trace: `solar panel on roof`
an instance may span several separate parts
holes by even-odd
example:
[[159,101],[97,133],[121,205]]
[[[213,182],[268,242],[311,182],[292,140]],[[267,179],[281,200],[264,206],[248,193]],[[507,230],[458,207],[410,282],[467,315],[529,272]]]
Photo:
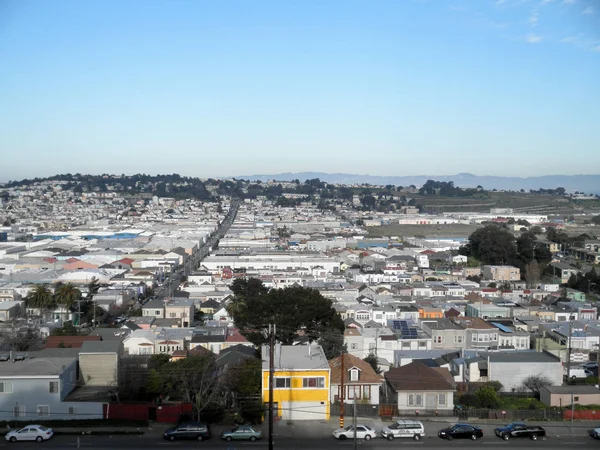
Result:
[[513,330],[504,325],[497,322],[491,322],[491,323],[502,331],[506,333],[513,333]]

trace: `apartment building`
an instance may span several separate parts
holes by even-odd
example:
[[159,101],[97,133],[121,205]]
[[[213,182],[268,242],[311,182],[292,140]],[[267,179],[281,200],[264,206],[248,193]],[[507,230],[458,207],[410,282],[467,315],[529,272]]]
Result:
[[516,267],[503,265],[499,266],[493,265],[484,265],[482,273],[484,279],[494,281],[519,281],[521,277],[520,276],[520,269]]

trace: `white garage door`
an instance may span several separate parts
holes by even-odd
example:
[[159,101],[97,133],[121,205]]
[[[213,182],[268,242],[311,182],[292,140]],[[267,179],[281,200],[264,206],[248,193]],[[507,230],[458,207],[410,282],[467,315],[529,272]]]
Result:
[[319,402],[282,402],[282,420],[327,420],[327,405]]

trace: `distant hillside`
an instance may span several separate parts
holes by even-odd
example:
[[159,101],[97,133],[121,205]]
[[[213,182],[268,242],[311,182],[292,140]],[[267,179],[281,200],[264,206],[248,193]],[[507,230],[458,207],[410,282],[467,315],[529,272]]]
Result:
[[456,186],[467,188],[473,188],[479,185],[486,189],[512,190],[549,189],[554,189],[558,187],[563,187],[570,193],[577,191],[596,194],[600,194],[600,175],[551,175],[535,177],[513,177],[479,176],[467,173],[444,176],[425,175],[419,176],[379,176],[355,174],[310,172],[301,172],[299,173],[286,173],[262,175],[241,176],[236,178],[254,181],[258,180],[265,181],[273,179],[281,181],[290,181],[296,179],[303,181],[316,178],[329,183],[361,184],[366,183],[374,185],[385,185],[390,184],[398,186],[420,186],[430,179],[438,181],[453,181]]

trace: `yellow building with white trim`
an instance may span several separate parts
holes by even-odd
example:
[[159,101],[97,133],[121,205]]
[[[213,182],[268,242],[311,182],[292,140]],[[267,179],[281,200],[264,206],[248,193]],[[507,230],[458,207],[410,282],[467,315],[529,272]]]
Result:
[[[328,420],[330,416],[330,368],[324,352],[320,345],[300,345],[294,346],[276,344],[274,360],[274,383],[273,392],[274,414],[287,421],[300,420]],[[262,346],[262,397],[265,404],[269,403],[269,346]]]

